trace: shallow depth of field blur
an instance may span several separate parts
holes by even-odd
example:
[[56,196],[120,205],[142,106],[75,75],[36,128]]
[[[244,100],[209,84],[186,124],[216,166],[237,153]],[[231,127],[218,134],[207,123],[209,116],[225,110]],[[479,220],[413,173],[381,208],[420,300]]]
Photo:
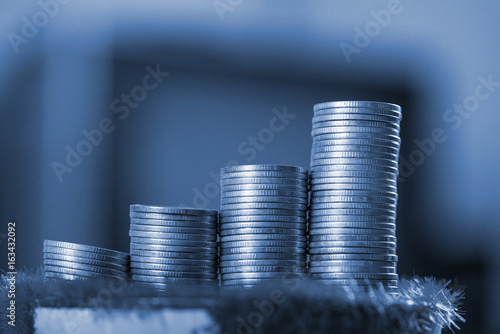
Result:
[[499,329],[500,299],[500,130],[499,2],[492,1],[375,1],[355,2],[333,1],[143,1],[5,1],[0,4],[0,114],[1,158],[0,225],[1,269],[6,267],[6,232],[9,219],[17,222],[17,266],[38,267],[42,262],[42,241],[48,239],[76,242],[128,251],[128,205],[134,203],[193,206],[219,209],[218,171],[229,163],[249,164],[270,163],[309,166],[312,108],[315,103],[336,100],[371,100],[398,103],[403,109],[397,237],[400,275],[410,276],[414,274],[448,278],[456,288],[466,288],[466,320],[462,333],[490,333]]

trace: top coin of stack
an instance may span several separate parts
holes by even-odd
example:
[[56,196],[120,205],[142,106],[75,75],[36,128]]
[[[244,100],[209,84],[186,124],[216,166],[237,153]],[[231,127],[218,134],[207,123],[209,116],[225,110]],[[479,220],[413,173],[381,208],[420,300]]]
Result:
[[221,184],[222,188],[220,220],[221,252],[220,262],[221,284],[226,287],[250,287],[262,282],[273,279],[284,273],[305,273],[306,247],[306,215],[308,200],[308,171],[302,167],[274,165],[248,165],[223,168],[221,172]]
[[109,279],[129,279],[129,254],[103,248],[57,241],[45,240],[43,248],[44,256],[44,264],[45,278],[67,280]]
[[217,276],[217,260],[218,246],[216,241],[217,235],[217,211],[187,208],[150,206],[137,204],[130,206],[130,214],[131,220],[129,234],[131,238],[131,265],[132,281],[160,289],[165,289],[168,284],[174,284],[212,286],[218,285]]
[[348,285],[353,282],[360,285],[382,282],[389,290],[396,287],[398,276],[396,272],[396,244],[395,229],[397,194],[398,156],[399,158],[401,108],[394,104],[375,102],[353,101],[340,101],[316,104],[314,108],[313,127],[312,131],[313,143],[311,158],[311,194],[309,235],[310,239],[309,251],[311,255],[310,272],[312,278],[341,285]]

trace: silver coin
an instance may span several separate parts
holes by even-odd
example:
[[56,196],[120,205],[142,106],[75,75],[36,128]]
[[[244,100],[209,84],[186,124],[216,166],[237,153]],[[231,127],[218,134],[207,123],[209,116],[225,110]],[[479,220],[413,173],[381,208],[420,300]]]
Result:
[[295,275],[300,274],[302,273],[288,272],[246,272],[242,273],[231,273],[221,275],[221,280],[223,281],[241,279],[277,279],[284,276],[285,275],[290,274]]
[[368,196],[321,196],[315,195],[311,197],[311,204],[330,203],[342,203],[346,204],[359,203],[364,203],[383,204],[390,205],[395,207],[397,204],[397,198],[386,197]]
[[247,184],[278,184],[302,186],[307,186],[307,179],[278,178],[233,178],[231,179],[225,179],[221,180],[221,185],[224,186],[236,185]]
[[399,275],[392,273],[311,273],[311,278],[320,278],[327,279],[331,278],[346,279],[352,278],[357,279],[367,279],[369,280],[374,279],[397,280]]
[[312,274],[327,273],[373,273],[396,274],[397,272],[394,267],[380,267],[368,266],[364,267],[352,266],[342,266],[344,267],[336,266],[323,266],[319,267],[311,267],[308,271]]
[[354,120],[349,119],[345,120],[335,120],[319,122],[312,122],[312,129],[326,128],[335,127],[369,127],[389,129],[394,130],[394,129],[399,130],[400,127],[399,122],[387,122],[367,120]]
[[46,260],[59,261],[63,261],[73,263],[83,264],[93,266],[104,268],[113,269],[119,271],[123,271],[128,272],[129,268],[128,264],[124,265],[103,261],[96,260],[88,258],[70,256],[52,253],[44,253],[43,257],[45,261]]
[[307,204],[287,203],[274,203],[266,202],[264,203],[249,203],[227,204],[221,204],[221,211],[240,210],[263,209],[268,209],[291,210],[307,210]]
[[245,241],[223,242],[221,244],[221,249],[233,248],[256,247],[289,247],[306,248],[306,242],[296,241],[269,240],[256,240],[254,241]]
[[[56,280],[75,281],[87,281],[92,279],[94,278],[88,277],[84,277],[75,275],[71,275],[58,273],[49,272],[45,272],[44,277],[45,279],[52,280]],[[104,279],[108,279],[107,277]]]
[[348,126],[335,126],[312,129],[311,134],[313,137],[326,134],[350,132],[351,133],[366,133],[383,134],[395,136],[399,136],[399,129],[396,128],[384,127],[356,126],[352,125],[351,126],[347,125]]
[[316,236],[327,235],[336,235],[343,236],[341,235],[360,236],[366,235],[375,236],[394,236],[395,228],[389,231],[385,230],[378,229],[358,228],[316,228],[314,227],[309,229],[309,233],[310,237]]
[[397,159],[389,158],[367,158],[345,157],[338,157],[340,158],[335,158],[313,159],[311,161],[311,166],[313,167],[317,166],[332,165],[336,165],[340,164],[345,165],[374,165],[387,167],[398,168],[398,163]]
[[217,221],[217,216],[199,216],[191,215],[193,216],[183,215],[168,214],[158,213],[149,213],[130,211],[129,216],[132,218],[139,218],[153,220],[160,220],[183,221],[189,222],[191,221],[212,223]]
[[338,145],[340,144],[324,146],[326,145],[320,145],[314,144],[311,153],[315,153],[319,154],[321,153],[336,152],[367,152],[378,153],[389,154],[397,156],[399,153],[399,148],[388,146],[366,145]]
[[364,247],[328,247],[324,246],[320,247],[315,247],[311,246],[309,249],[309,255],[330,254],[369,254],[392,255],[396,255],[396,251],[395,247],[393,248],[386,248]]
[[311,210],[310,215],[311,217],[315,216],[338,215],[349,215],[353,216],[357,215],[372,216],[380,216],[378,217],[384,216],[395,217],[395,210],[387,209],[320,209]]
[[244,216],[239,216],[221,217],[220,222],[221,226],[229,226],[226,224],[233,223],[266,223],[264,224],[273,223],[289,223],[302,224],[306,222],[305,215],[298,217],[291,216],[269,215],[248,215]]
[[311,178],[311,185],[322,184],[347,184],[352,183],[371,184],[385,186],[390,186],[397,187],[397,181],[394,179],[372,178],[350,177],[332,177],[320,178],[314,177],[316,178]]
[[302,223],[274,222],[245,222],[229,223],[225,223],[221,224],[220,229],[221,235],[230,235],[231,233],[238,234],[242,233],[247,229],[254,230],[258,230],[262,229],[266,230],[273,229],[285,230],[290,231],[291,234],[303,234],[306,228],[306,223],[305,221]]
[[265,241],[269,240],[278,241],[295,241],[306,242],[306,238],[305,235],[301,235],[279,234],[241,234],[237,235],[221,236],[220,240],[223,245],[227,242],[246,241],[261,241],[259,240]]
[[354,221],[348,222],[321,220],[315,220],[310,222],[310,230],[324,229],[328,229],[332,228],[341,229],[349,228],[350,229],[371,229],[385,231],[396,231],[396,226],[395,222],[358,222]]
[[72,243],[56,241],[48,240],[44,240],[44,247],[51,247],[63,249],[68,249],[75,250],[84,251],[92,253],[105,255],[128,260],[129,254],[113,250],[103,248]]
[[359,260],[336,260],[320,261],[316,260],[310,262],[310,267],[363,267],[361,268],[368,267],[391,267],[395,268],[396,262],[379,261]]
[[121,273],[117,275],[111,274],[106,274],[93,271],[84,270],[64,267],[47,265],[44,265],[45,272],[49,272],[63,274],[72,275],[91,278],[104,279],[120,278],[125,279],[129,277],[125,273]]
[[208,273],[217,273],[217,266],[200,266],[178,265],[162,264],[139,262],[131,262],[131,269],[142,269],[147,270],[166,271],[183,272]]
[[221,210],[220,215],[221,218],[231,217],[238,216],[255,216],[259,215],[268,216],[287,216],[302,217],[306,217],[306,210],[275,209],[237,209],[235,210]]
[[311,156],[311,161],[316,161],[333,160],[336,162],[342,162],[343,159],[386,159],[390,161],[392,166],[398,161],[398,155],[390,153],[363,152],[338,152],[334,152],[312,153]]
[[400,118],[386,115],[374,114],[350,113],[324,113],[326,114],[313,116],[312,123],[324,122],[342,120],[358,120],[377,121],[382,122],[395,123],[400,124]]
[[225,267],[221,267],[220,270],[221,274],[223,275],[235,273],[245,273],[266,272],[271,272],[276,273],[285,272],[304,273],[306,272],[305,267],[287,266],[278,266],[273,265],[269,266],[243,266]]
[[238,191],[226,191],[222,192],[222,198],[228,198],[237,197],[235,198],[244,197],[274,197],[289,198],[293,198],[306,199],[307,201],[308,196],[307,192],[292,191],[270,190],[240,190]]
[[282,165],[262,164],[260,165],[245,165],[233,166],[225,167],[221,169],[221,173],[231,173],[235,172],[254,171],[286,171],[307,174],[307,169],[302,167],[296,166]]
[[388,198],[397,199],[398,195],[396,191],[388,191],[366,190],[319,190],[311,192],[311,198],[324,197],[331,197],[332,199],[336,198],[349,197],[365,197]]
[[232,286],[251,285],[255,285],[272,282],[276,280],[272,279],[240,279],[230,280],[226,279],[221,282],[221,285],[226,286]]
[[218,249],[217,247],[200,247],[194,246],[190,247],[186,246],[161,245],[153,244],[139,243],[131,242],[130,247],[131,249],[131,253],[136,250],[148,251],[169,252],[192,253],[198,253],[196,254],[204,253],[202,254],[209,253],[217,253]]
[[312,147],[313,149],[332,148],[343,146],[347,146],[351,147],[356,146],[366,146],[376,148],[380,148],[389,149],[398,152],[400,151],[400,141],[396,140],[375,138],[374,139],[366,138],[333,138],[335,139],[315,140],[314,139]]
[[310,210],[319,210],[342,209],[372,209],[391,210],[395,212],[396,208],[396,205],[387,203],[343,203],[337,202],[335,203],[312,203],[310,206]]
[[246,254],[250,253],[251,254],[260,253],[291,254],[302,255],[306,253],[306,249],[304,246],[296,247],[286,247],[280,246],[282,247],[258,246],[244,246],[246,247],[226,248],[221,248],[220,253],[222,257],[226,255],[242,254]]
[[261,190],[272,191],[290,191],[302,193],[307,193],[308,189],[307,190],[307,185],[297,185],[275,184],[257,184],[249,184],[227,185],[221,185],[221,192],[224,194],[228,192],[239,191],[258,190],[263,191]]
[[387,117],[391,117],[396,122],[401,122],[402,118],[400,113],[396,111],[388,109],[359,108],[328,108],[324,109],[315,111],[313,117],[317,118],[318,117],[329,115],[369,115],[367,116],[374,115],[378,115]]
[[313,110],[316,112],[323,109],[340,108],[365,108],[377,110],[380,109],[384,110],[388,109],[389,110],[393,110],[400,113],[402,108],[399,105],[390,103],[373,101],[333,101],[331,102],[326,102],[315,104]]
[[211,285],[215,285],[219,282],[215,279],[199,278],[185,278],[175,277],[155,276],[135,274],[136,275],[132,275],[132,281],[137,282],[145,283],[146,282],[153,283],[176,284],[190,284]]
[[220,267],[233,267],[237,266],[241,267],[256,266],[279,266],[277,267],[290,266],[305,267],[306,263],[305,261],[282,260],[274,259],[263,260],[259,259],[260,260],[247,260],[225,261],[220,261]]
[[216,217],[218,213],[216,210],[208,210],[191,208],[177,207],[152,206],[148,205],[136,204],[132,204],[130,207],[130,211],[148,213],[159,213],[172,215],[191,216],[211,216]]
[[161,245],[174,246],[197,247],[204,248],[217,247],[217,242],[213,241],[200,241],[182,240],[166,239],[162,239],[146,237],[131,237],[131,242],[138,244]]
[[338,261],[352,262],[357,261],[380,261],[384,262],[395,263],[398,261],[398,257],[395,255],[373,254],[325,254],[321,255],[312,255],[310,264],[312,267],[315,263],[319,263],[333,261],[337,262]]
[[313,145],[319,142],[335,140],[355,139],[356,140],[372,140],[392,142],[396,142],[401,143],[401,140],[398,134],[371,133],[355,132],[337,132],[335,133],[329,133],[318,135],[313,137]]
[[60,260],[44,259],[44,268],[53,268],[57,267],[82,270],[96,273],[105,275],[121,277],[128,277],[128,272],[129,268],[127,266],[126,270],[117,270],[106,267],[98,267],[98,266]]
[[382,241],[312,241],[308,244],[310,249],[315,248],[320,248],[324,247],[327,248],[344,247],[346,248],[345,252],[349,252],[350,248],[356,248],[360,247],[367,248],[395,249],[396,249],[396,242]]
[[376,164],[347,164],[344,163],[340,164],[335,164],[315,166],[311,167],[313,172],[326,172],[346,170],[355,171],[375,171],[395,173],[399,172],[398,168],[393,166],[384,166]]
[[155,226],[138,224],[130,223],[130,229],[135,231],[152,232],[168,233],[175,234],[193,234],[212,235],[216,235],[217,229],[215,228],[189,228],[179,227],[159,226]]
[[46,254],[62,255],[67,256],[72,256],[84,258],[94,260],[103,261],[127,266],[129,262],[129,258],[120,258],[99,254],[83,251],[75,250],[66,248],[52,247],[45,245],[43,247],[43,252]]
[[226,263],[233,262],[257,260],[262,261],[262,260],[267,261],[281,260],[296,261],[304,262],[305,264],[306,257],[304,254],[282,253],[241,253],[237,254],[227,255],[223,255],[219,258],[221,263]]
[[164,239],[176,241],[178,240],[181,241],[216,241],[216,235],[212,234],[193,234],[173,233],[151,232],[146,231],[130,230],[128,235],[132,237],[149,238]]
[[139,256],[131,255],[131,263],[149,263],[169,265],[182,265],[195,266],[212,267],[217,266],[217,259],[211,260],[192,259],[176,258],[152,257],[143,256]]
[[166,261],[171,259],[174,260],[199,260],[216,261],[217,259],[217,255],[212,248],[212,253],[204,252],[185,252],[169,251],[165,252],[159,251],[152,251],[136,249],[131,249],[131,258],[134,256],[144,258],[142,257],[153,258],[162,258],[166,260]]
[[134,275],[145,275],[161,277],[185,278],[213,279],[217,278],[217,273],[201,272],[192,272],[170,271],[155,270],[145,269],[141,269],[131,268],[132,279],[135,280]]
[[195,287],[199,287],[205,289],[214,289],[218,287],[214,284],[196,283],[186,283],[181,280],[180,281],[169,283],[160,283],[142,282],[138,281],[134,282],[134,286],[147,287],[149,287],[153,289],[165,291],[170,289],[175,288],[180,285],[185,286]]
[[282,178],[303,179],[307,178],[307,173],[301,173],[285,171],[244,171],[242,172],[229,172],[221,173],[221,180],[232,178]]
[[334,235],[311,235],[309,240],[312,242],[335,241],[362,241],[379,242],[377,241],[384,242],[391,242],[396,243],[396,238],[393,234],[392,236],[388,235],[380,236],[382,235],[370,235],[372,234],[364,235],[351,235],[343,234],[341,235],[338,234]]
[[[395,224],[395,216],[377,216],[355,215],[339,215],[341,214],[331,215],[332,214],[321,215],[317,211],[318,216],[314,216],[312,211],[309,220],[310,223],[332,223],[334,222],[349,223],[353,222],[358,223],[390,223]],[[353,224],[352,227],[356,227]]]
[[396,186],[376,184],[369,184],[347,183],[330,183],[328,184],[315,184],[311,185],[311,191],[314,192],[318,191],[335,190],[345,191],[352,190],[370,191],[381,192],[385,192],[394,193],[398,191]]
[[153,219],[135,218],[131,218],[131,224],[143,226],[148,227],[161,227],[184,228],[197,228],[208,229],[212,230],[217,228],[217,220],[205,221],[199,221],[177,220]]
[[257,234],[268,235],[286,235],[301,236],[305,236],[305,225],[303,229],[284,228],[236,228],[230,229],[221,227],[220,236],[223,237],[237,235],[253,235]]
[[239,204],[243,205],[245,203],[281,203],[292,204],[307,205],[309,200],[305,198],[289,197],[268,196],[242,197],[227,197],[224,196],[221,201],[221,206],[225,206],[233,204]]

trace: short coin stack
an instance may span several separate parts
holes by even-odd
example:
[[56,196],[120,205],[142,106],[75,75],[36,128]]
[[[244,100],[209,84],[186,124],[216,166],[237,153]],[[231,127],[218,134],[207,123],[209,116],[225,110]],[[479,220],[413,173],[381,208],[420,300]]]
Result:
[[217,211],[174,207],[162,207],[136,204],[130,206],[130,213],[131,221],[129,234],[131,238],[130,252],[131,256],[131,266],[132,281],[159,289],[166,289],[168,285],[177,284],[203,286],[217,286],[217,261],[218,245],[216,241],[217,235]]
[[72,280],[107,279],[129,279],[129,254],[107,249],[97,247],[57,241],[45,240],[43,248],[45,278],[49,279]]
[[248,165],[223,168],[221,172],[221,202],[220,221],[221,251],[220,262],[221,284],[225,287],[251,287],[262,282],[278,278],[285,273],[294,274],[305,274],[306,254],[306,216],[308,200],[308,171],[302,167],[274,165]]
[[308,250],[311,255],[310,276],[329,284],[348,285],[358,285],[357,290],[376,283],[385,285],[388,291],[397,288],[396,224],[398,159],[400,146],[400,130],[401,108],[394,104],[375,102],[353,101],[341,101],[316,104],[314,108],[313,127],[312,131],[313,143],[311,158],[311,198],[309,226],[310,245]]

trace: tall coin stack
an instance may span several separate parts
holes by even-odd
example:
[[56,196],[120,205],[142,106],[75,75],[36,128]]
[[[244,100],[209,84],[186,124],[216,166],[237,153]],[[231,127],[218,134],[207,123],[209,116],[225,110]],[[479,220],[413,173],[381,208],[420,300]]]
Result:
[[57,241],[45,240],[43,248],[45,278],[49,279],[70,280],[109,279],[129,279],[129,254],[107,249],[97,247]]
[[274,165],[248,165],[223,168],[221,172],[221,189],[220,234],[221,248],[220,265],[221,285],[225,287],[251,287],[262,282],[278,278],[285,273],[301,274],[305,273],[306,257],[306,216],[308,200],[308,171],[302,167]]
[[168,285],[175,284],[205,286],[217,286],[217,261],[218,245],[216,240],[217,236],[217,211],[174,207],[165,207],[142,205],[130,205],[130,214],[131,220],[129,234],[131,238],[131,244],[130,248],[131,258],[130,264],[132,279],[135,283],[142,284],[159,289],[166,289]]
[[382,284],[389,290],[397,289],[396,218],[398,161],[400,144],[400,121],[402,116],[400,107],[390,103],[355,101],[341,101],[316,104],[314,108],[313,127],[312,131],[313,143],[311,158],[311,197],[309,227],[310,276],[325,283],[346,286],[357,286],[351,288],[364,290],[366,286]]

